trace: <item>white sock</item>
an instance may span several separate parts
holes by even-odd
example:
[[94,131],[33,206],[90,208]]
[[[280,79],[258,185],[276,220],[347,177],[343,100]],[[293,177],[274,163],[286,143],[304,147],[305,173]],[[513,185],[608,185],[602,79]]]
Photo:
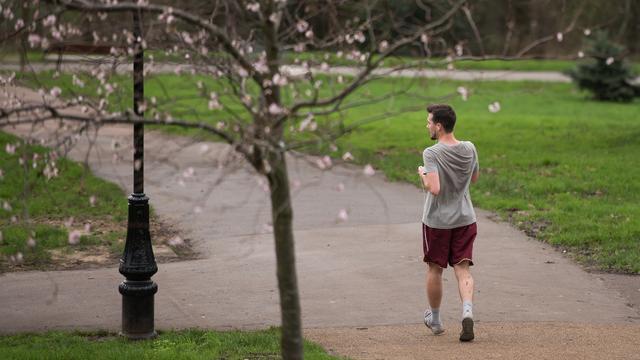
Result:
[[473,318],[473,314],[472,309],[473,306],[471,301],[464,301],[463,303],[463,307],[462,318]]
[[432,315],[432,324],[440,324],[440,315],[439,308],[437,309],[433,309],[433,308],[431,309]]

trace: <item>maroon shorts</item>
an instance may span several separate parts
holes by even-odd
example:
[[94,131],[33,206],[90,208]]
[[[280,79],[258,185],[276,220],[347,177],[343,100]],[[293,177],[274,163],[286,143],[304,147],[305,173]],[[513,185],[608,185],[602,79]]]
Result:
[[473,243],[477,234],[477,225],[474,223],[469,225],[450,229],[441,229],[431,228],[423,223],[423,248],[424,256],[423,261],[429,263],[434,263],[443,268],[447,268],[447,263],[453,266],[467,259],[470,265],[473,265],[472,258]]

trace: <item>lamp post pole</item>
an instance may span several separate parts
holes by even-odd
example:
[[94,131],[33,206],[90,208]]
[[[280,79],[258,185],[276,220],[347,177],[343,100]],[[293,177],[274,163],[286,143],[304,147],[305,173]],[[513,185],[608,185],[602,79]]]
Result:
[[[144,123],[134,123],[134,192],[128,197],[128,217],[127,234],[124,252],[120,261],[119,272],[126,278],[119,286],[119,291],[122,296],[122,335],[132,340],[153,338],[157,335],[154,328],[154,296],[158,289],[158,285],[150,279],[157,271],[157,267],[152,249],[149,228],[149,199],[144,193],[143,179],[144,143]],[[134,88],[134,113],[141,118],[144,114],[140,107],[144,99],[143,56],[141,26],[141,12],[133,11],[133,31],[135,52],[133,76]]]

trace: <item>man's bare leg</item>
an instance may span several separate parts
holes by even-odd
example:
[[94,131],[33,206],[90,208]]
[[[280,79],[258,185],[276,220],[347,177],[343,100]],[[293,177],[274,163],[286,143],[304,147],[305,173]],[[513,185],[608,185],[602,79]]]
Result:
[[457,279],[460,297],[462,302],[472,302],[473,300],[474,281],[472,276],[470,270],[469,262],[465,260],[458,264],[454,266],[454,271]]
[[429,263],[426,275],[426,284],[427,296],[429,303],[430,309],[424,312],[424,322],[427,327],[431,329],[434,335],[441,335],[444,331],[440,317],[440,306],[442,298],[442,275],[443,269],[438,266],[439,265]]
[[443,291],[442,278],[443,269],[439,266],[433,263],[428,263],[428,270],[426,276],[426,286],[427,296],[429,304],[432,309],[439,309],[441,303]]

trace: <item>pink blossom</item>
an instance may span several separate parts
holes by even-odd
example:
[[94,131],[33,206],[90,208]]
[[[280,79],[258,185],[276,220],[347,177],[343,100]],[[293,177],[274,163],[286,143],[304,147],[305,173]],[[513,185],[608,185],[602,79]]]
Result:
[[246,5],[246,9],[253,12],[258,12],[260,9],[260,4],[257,2],[252,2],[254,3],[249,3]]
[[421,42],[425,44],[427,44],[429,40],[429,38],[427,34],[422,34],[420,37]]
[[579,51],[578,53],[578,57],[581,58],[585,57],[584,56],[584,52],[583,51]]
[[278,12],[273,13],[269,16],[269,20],[276,25],[278,25],[280,22],[282,15],[282,13],[278,11]]
[[556,35],[556,38],[558,42],[562,42],[563,40],[563,34],[562,32],[558,32]]
[[351,153],[349,152],[345,152],[342,157],[343,160],[345,161],[349,161],[354,159]]
[[13,254],[11,257],[12,262],[14,262],[17,264],[21,264],[24,260],[23,254],[21,252],[17,252],[15,256]]
[[370,164],[366,164],[363,170],[364,175],[369,176],[373,176],[375,174],[375,170],[373,168]]
[[14,30],[15,29],[17,31],[23,27],[24,25],[24,21],[22,19],[18,19],[15,24]]
[[72,77],[72,81],[73,85],[77,86],[81,88],[83,88],[85,86],[84,82],[77,77],[76,74],[73,74]]
[[330,157],[325,155],[325,156],[322,157],[322,161],[327,168],[330,168],[332,165],[332,161]]
[[283,108],[278,105],[279,104],[273,103],[269,106],[268,112],[273,115],[277,115],[283,113]]
[[15,154],[16,146],[11,144],[8,144],[8,142],[5,146],[5,150],[8,154],[12,155]]
[[311,29],[305,32],[305,37],[309,39],[313,38],[314,34],[312,30]]
[[614,59],[613,57],[608,57],[606,60],[606,64],[609,65],[613,64],[615,60]]
[[42,38],[37,34],[29,34],[29,36],[27,39],[28,43],[29,41],[29,46],[33,48],[34,47],[38,46],[42,40]]
[[193,44],[193,40],[189,33],[185,31],[186,32],[182,32],[181,35],[183,39],[186,44],[191,45]]
[[338,220],[341,222],[346,222],[348,219],[348,213],[346,209],[340,209],[338,213]]
[[248,77],[248,72],[243,68],[241,67],[237,69],[238,76],[242,77],[240,78],[244,78]]
[[184,245],[184,242],[182,238],[178,236],[175,236],[167,242],[169,246],[178,247]]
[[302,121],[301,122],[299,126],[299,131],[304,131],[310,124],[313,120],[314,119],[313,114],[309,113],[306,118]]
[[53,14],[48,16],[42,21],[43,25],[43,26],[47,27],[55,25],[56,21],[57,20],[55,14],[54,16]]
[[585,29],[583,33],[584,33],[585,36],[589,36],[591,34],[591,30],[588,28],[586,29]]
[[463,55],[463,46],[461,44],[457,44],[455,47],[455,51],[457,56],[459,56],[459,57]]
[[457,93],[460,94],[463,101],[467,101],[468,97],[468,91],[465,87],[461,86],[457,88]]
[[10,8],[7,8],[3,11],[3,15],[6,19],[11,20],[14,18],[14,15],[11,9]]
[[43,173],[47,179],[48,180],[49,180],[54,177],[57,177],[58,175],[58,170],[55,165],[55,161],[51,163],[46,165],[43,171]]
[[378,46],[378,50],[381,52],[383,52],[387,50],[389,46],[389,45],[388,41],[384,40],[383,41],[382,40]]
[[296,25],[296,28],[298,32],[302,33],[306,31],[309,27],[309,23],[304,20],[299,20]]
[[72,230],[68,235],[68,243],[71,245],[77,245],[80,241],[81,236],[81,232],[78,230]]
[[194,168],[193,167],[189,167],[183,172],[182,176],[185,178],[190,178],[194,176],[195,172]]
[[323,159],[317,158],[315,162],[317,167],[322,170],[326,169],[327,166],[326,165],[324,161],[321,160]]
[[53,87],[50,91],[50,95],[55,98],[56,98],[61,94],[62,90],[59,87],[55,86],[57,87]]
[[[267,159],[263,159],[263,161],[262,163],[264,172],[267,174],[271,173],[271,171],[272,169],[270,164]],[[263,189],[265,192],[269,192],[269,186],[266,184],[263,185]]]
[[501,109],[500,103],[496,101],[490,104],[489,104],[488,108],[491,113],[496,113],[500,111]]
[[273,77],[272,82],[273,80],[273,83],[279,86],[283,86],[287,85],[288,82],[286,77],[281,75],[278,73],[276,73]]

